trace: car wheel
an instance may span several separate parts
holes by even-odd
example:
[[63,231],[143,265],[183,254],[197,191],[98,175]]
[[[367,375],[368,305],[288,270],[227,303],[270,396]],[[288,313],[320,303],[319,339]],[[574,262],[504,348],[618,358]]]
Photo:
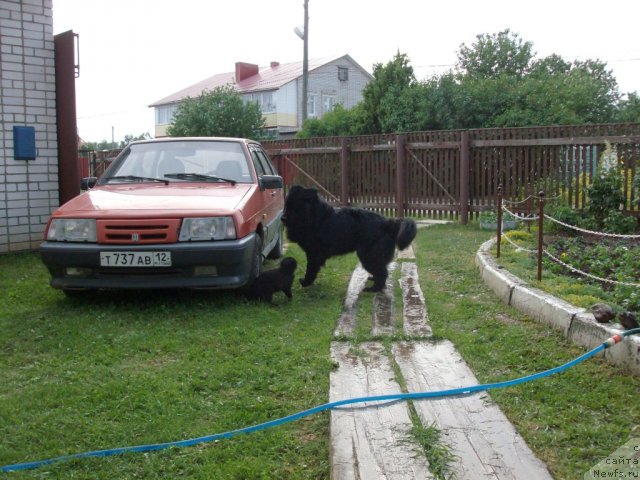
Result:
[[262,272],[263,263],[262,246],[262,239],[260,235],[256,233],[255,237],[253,258],[251,271],[250,282],[259,276]]
[[273,249],[270,252],[266,258],[273,259],[277,259],[282,257],[284,252],[283,247],[283,237],[284,233],[281,225],[280,229],[277,242]]

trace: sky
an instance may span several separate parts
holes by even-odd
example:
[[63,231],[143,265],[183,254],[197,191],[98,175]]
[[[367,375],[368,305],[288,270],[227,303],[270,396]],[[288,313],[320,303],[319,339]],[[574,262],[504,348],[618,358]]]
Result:
[[[303,27],[304,13],[302,0],[53,0],[53,34],[72,30],[79,35],[80,76],[76,80],[76,98],[79,136],[86,141],[121,140],[128,134],[154,133],[154,113],[149,104],[216,74],[234,71],[236,61],[268,66],[271,61],[286,63],[303,60],[303,42],[294,34],[294,27]],[[367,71],[372,72],[374,64],[386,64],[399,52],[407,55],[418,79],[424,79],[454,67],[461,44],[471,46],[477,35],[497,33],[508,28],[523,40],[532,42],[537,59],[555,53],[567,60],[601,59],[613,72],[621,92],[640,92],[640,45],[637,24],[640,13],[640,1],[634,0],[543,0],[525,2],[516,0],[385,0],[309,0],[309,58],[349,55]]]

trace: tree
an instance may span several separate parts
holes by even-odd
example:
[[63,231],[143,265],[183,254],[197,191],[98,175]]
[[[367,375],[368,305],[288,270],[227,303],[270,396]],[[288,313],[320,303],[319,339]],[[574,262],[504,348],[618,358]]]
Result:
[[[620,100],[619,107],[616,117],[616,121],[624,123],[629,122],[640,122],[640,96],[636,93],[628,93],[626,99]],[[640,171],[637,176],[640,180]],[[640,187],[640,181],[638,183]]]
[[361,102],[363,111],[361,133],[385,133],[397,130],[400,126],[396,120],[402,116],[395,110],[395,106],[406,111],[407,102],[403,101],[403,97],[409,94],[410,90],[416,83],[413,69],[410,65],[407,55],[398,52],[391,61],[384,65],[375,63],[373,71],[373,80],[367,84],[363,91],[363,101]]
[[478,35],[476,43],[469,47],[463,44],[459,50],[456,77],[460,87],[455,93],[449,108],[457,120],[454,128],[480,128],[564,124],[599,123],[612,121],[619,98],[616,80],[604,62],[593,60],[569,62],[554,54],[540,60],[535,59],[532,53],[532,43],[524,41],[516,34],[506,30],[497,34]]
[[104,139],[100,142],[83,142],[80,146],[79,150],[90,150],[95,151],[108,150],[126,147],[130,142],[139,140],[152,139],[151,135],[147,132],[145,132],[137,136],[130,134],[125,134],[124,139],[119,142],[114,142],[108,141]]
[[621,101],[616,80],[606,64],[600,60],[568,61],[556,54],[540,59],[534,57],[532,43],[523,40],[516,34],[507,30],[494,34],[479,34],[472,46],[460,45],[456,69],[420,82],[416,80],[408,57],[398,52],[389,63],[374,65],[373,80],[363,89],[363,100],[354,112],[347,111],[337,112],[338,118],[329,117],[314,121],[304,128],[303,136],[389,133],[420,130],[536,126],[547,125],[640,121],[640,98],[634,92]]
[[125,135],[123,140],[120,143],[120,148],[124,148],[125,147],[130,143],[134,141],[143,140],[147,140],[152,138],[150,134],[147,132],[137,136],[130,134]]
[[462,44],[459,50],[457,68],[461,75],[478,79],[496,78],[502,75],[521,77],[526,74],[533,56],[532,49],[534,45],[530,42],[524,42],[518,35],[507,29],[496,34],[482,34],[476,36],[476,42],[469,46]]
[[172,125],[168,127],[167,134],[174,137],[191,136],[219,136],[253,138],[258,138],[265,124],[260,107],[256,102],[245,102],[240,94],[234,90],[232,86],[228,85],[205,91],[197,97],[184,100],[177,108]]

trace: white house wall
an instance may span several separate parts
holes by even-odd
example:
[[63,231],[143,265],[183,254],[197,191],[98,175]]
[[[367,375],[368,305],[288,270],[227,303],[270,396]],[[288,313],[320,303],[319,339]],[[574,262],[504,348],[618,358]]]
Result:
[[279,89],[276,94],[277,116],[277,127],[297,127],[297,107],[296,102],[298,95],[296,82],[290,82]]
[[[41,241],[46,223],[50,214],[59,204],[58,165],[56,114],[54,45],[52,31],[52,0],[1,0],[0,5],[0,239],[0,253],[37,248]],[[37,152],[35,161],[14,160],[13,126],[34,126]]]
[[[336,95],[336,102],[347,108],[352,108],[362,100],[362,91],[369,81],[372,78],[347,57],[343,57],[320,67],[309,72],[308,85],[308,94],[317,94],[319,98],[318,113],[314,118],[321,118],[326,112],[323,108],[322,95]],[[344,67],[348,68],[348,81],[342,81],[338,80],[338,67]],[[302,98],[302,77],[296,79],[299,102]],[[302,112],[298,112],[298,120],[301,125],[302,119]]]

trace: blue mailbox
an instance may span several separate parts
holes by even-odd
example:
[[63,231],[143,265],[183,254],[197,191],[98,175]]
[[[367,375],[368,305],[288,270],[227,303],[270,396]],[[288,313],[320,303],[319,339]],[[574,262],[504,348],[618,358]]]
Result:
[[36,160],[35,127],[24,126],[13,126],[14,146],[14,160]]

